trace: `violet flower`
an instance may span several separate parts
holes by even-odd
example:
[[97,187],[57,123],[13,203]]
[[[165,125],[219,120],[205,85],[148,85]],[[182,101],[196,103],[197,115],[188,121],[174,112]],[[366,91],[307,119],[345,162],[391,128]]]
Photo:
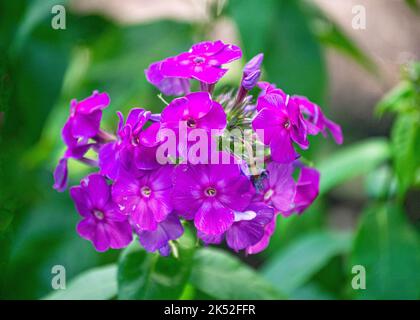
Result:
[[127,174],[119,175],[112,187],[112,196],[120,211],[124,214],[130,216],[130,220],[139,230],[154,231],[157,229],[159,223],[165,220],[172,211],[171,190],[172,192],[172,174],[173,166],[167,165],[156,170],[146,171],[141,171],[137,170]]
[[[306,127],[297,104],[287,96],[286,98],[279,92],[275,90],[270,90],[265,94],[258,98],[257,105],[258,112],[252,122],[252,126],[264,144],[270,146],[271,156],[275,161],[282,163],[289,163],[297,159],[299,156],[294,149],[293,142],[297,143],[302,149],[307,149],[309,145],[306,133]],[[262,138],[260,132],[264,132]]]
[[234,164],[232,159],[231,164],[185,165],[180,165],[175,169],[174,174],[173,204],[176,211],[187,217],[193,218],[196,228],[203,233],[210,235],[215,235],[223,233],[231,226],[234,221],[234,211],[242,212],[247,208],[255,191],[249,179],[242,174],[238,165]]
[[[180,156],[186,159],[189,145],[193,143],[188,141],[188,136],[192,130],[196,130],[195,132],[203,131],[211,139],[211,133],[220,135],[222,130],[226,127],[227,117],[221,105],[217,102],[212,100],[209,92],[196,92],[174,100],[162,111],[160,127],[163,131],[169,129],[174,132],[177,139],[178,148],[178,152],[176,156]],[[210,147],[211,142],[207,144]]]
[[67,166],[69,158],[81,160],[87,152],[96,143],[89,143],[90,138],[96,138],[100,139],[100,123],[102,116],[102,110],[106,108],[110,103],[110,99],[107,93],[101,93],[94,91],[92,95],[79,102],[75,99],[71,101],[70,108],[70,114],[62,130],[62,138],[67,147],[64,155],[60,160],[54,172],[54,183],[53,188],[60,192],[64,191],[67,187],[68,171]]
[[70,188],[70,194],[75,204],[77,210],[83,218],[77,226],[77,231],[81,237],[86,239],[92,242],[97,251],[105,251],[110,248],[119,249],[126,247],[132,240],[132,230],[127,218],[119,212],[111,198],[110,187],[107,183],[104,177],[98,174],[91,174],[82,180],[80,186],[75,186]]
[[214,42],[209,42],[209,41],[198,43],[192,46],[190,50],[173,57],[168,58],[163,61],[160,68],[161,74],[165,77],[172,77],[190,79],[195,79],[207,84],[213,84],[220,80],[227,70],[222,68],[222,65],[241,58],[242,54],[241,49],[235,45],[225,44],[219,40]]

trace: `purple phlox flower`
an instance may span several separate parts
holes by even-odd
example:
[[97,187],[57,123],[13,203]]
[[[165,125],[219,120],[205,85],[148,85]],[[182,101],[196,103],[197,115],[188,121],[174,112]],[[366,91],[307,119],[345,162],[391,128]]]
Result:
[[[212,134],[220,135],[226,126],[227,118],[222,106],[217,102],[212,100],[209,92],[196,92],[174,100],[161,112],[161,124],[160,128],[165,130],[169,129],[173,131],[176,136],[179,155],[186,158],[187,154],[188,146],[196,141],[188,141],[188,136],[192,130],[204,130],[210,140]],[[180,127],[185,129],[180,131]],[[208,146],[210,147],[211,139]]]
[[278,93],[276,89],[266,86],[267,94],[259,97],[257,103],[257,108],[258,112],[252,122],[252,126],[263,143],[270,146],[271,154],[273,160],[283,163],[289,163],[297,159],[299,156],[294,149],[293,142],[297,143],[302,149],[307,149],[309,145],[306,132],[306,127],[298,106],[289,96],[284,97],[282,94]]
[[302,167],[296,186],[296,192],[293,200],[294,204],[293,210],[300,214],[306,210],[314,201],[318,197],[319,191],[320,173],[316,169],[307,167]]
[[152,84],[160,90],[163,94],[168,95],[181,95],[189,93],[190,89],[190,83],[188,79],[177,77],[169,77],[162,74],[161,68],[163,61],[159,61],[151,64],[145,71],[146,79]]
[[63,128],[62,135],[65,144],[70,148],[77,145],[79,139],[87,139],[95,137],[99,132],[102,115],[102,110],[106,108],[110,103],[110,99],[107,93],[100,93],[95,90],[91,96],[81,101],[74,99],[71,101],[70,108],[70,115]]
[[228,230],[224,234],[218,235],[208,235],[199,231],[198,236],[207,244],[211,243],[218,244],[225,238],[228,246],[237,252],[257,244],[263,237],[265,233],[265,227],[272,221],[274,214],[274,209],[262,202],[253,202],[242,212],[234,212],[234,222]]
[[180,54],[176,56],[165,59],[162,63],[160,69],[161,74],[165,77],[173,77],[198,80],[208,84],[213,84],[220,80],[223,75],[227,72],[227,69],[220,68],[221,66],[237,59],[241,58],[242,54],[241,49],[235,45],[225,44],[219,40],[212,43],[208,41],[195,44],[189,51]]
[[243,70],[243,75],[241,83],[241,86],[247,90],[248,91],[252,89],[257,83],[258,82],[261,75],[261,66],[263,59],[264,55],[261,53],[251,59],[245,66]]
[[294,170],[293,164],[283,164],[275,162],[270,162],[267,166],[267,176],[261,180],[259,193],[261,201],[265,202],[265,203],[274,207],[277,211],[276,213],[280,212],[284,216],[288,216],[292,213],[290,211],[293,207],[293,203],[296,191],[296,185],[292,175]]
[[120,119],[117,135],[117,141],[106,144],[100,149],[99,156],[99,165],[102,173],[112,179],[116,179],[121,171],[130,171],[134,165],[139,169],[146,170],[156,169],[159,166],[156,160],[156,149],[159,143],[157,136],[159,129],[159,123],[154,123],[144,130],[144,126],[151,116],[150,112],[140,108],[135,108],[130,111],[125,124],[123,116],[120,112],[117,113]]
[[321,132],[325,138],[327,135],[327,129],[329,130],[333,138],[337,144],[343,144],[343,137],[341,127],[337,124],[326,117],[323,113],[320,107],[314,103],[310,102],[306,97],[298,96],[293,96],[292,98],[299,106],[301,111],[304,116],[304,120],[307,127],[308,134],[312,135],[316,135]]
[[126,247],[132,240],[132,230],[128,218],[119,212],[111,198],[110,187],[107,183],[104,177],[98,174],[91,174],[82,180],[80,186],[70,187],[70,194],[75,204],[77,210],[83,218],[77,226],[77,230],[80,236],[92,242],[97,251],[105,251],[110,248],[117,249]]
[[134,229],[138,235],[140,243],[147,251],[152,252],[159,251],[161,255],[165,256],[169,255],[170,251],[170,247],[168,243],[171,240],[175,240],[181,237],[184,231],[183,227],[179,219],[174,213],[168,215],[166,219],[159,223],[155,231],[145,231],[138,228],[134,224]]
[[143,171],[137,170],[128,174],[120,174],[112,188],[112,196],[121,213],[130,216],[130,219],[137,229],[145,231],[153,231],[157,229],[159,223],[165,220],[172,211],[171,193],[172,189],[172,174],[173,166],[167,165],[155,170]]
[[97,144],[88,140],[97,136],[100,130],[100,123],[102,116],[102,110],[106,108],[110,103],[110,99],[107,93],[100,93],[95,90],[91,96],[79,102],[75,99],[72,100],[70,106],[70,114],[62,130],[62,138],[65,143],[67,148],[63,156],[60,160],[54,172],[54,184],[53,188],[60,192],[64,191],[67,187],[68,171],[67,166],[69,158],[82,159],[89,149]]
[[197,229],[202,232],[209,235],[215,235],[223,233],[234,223],[235,211],[244,211],[249,204],[255,191],[250,181],[242,174],[238,165],[234,163],[232,158],[230,164],[216,164],[180,165],[175,169],[174,174],[173,204],[176,211],[190,217],[194,217],[194,222]]

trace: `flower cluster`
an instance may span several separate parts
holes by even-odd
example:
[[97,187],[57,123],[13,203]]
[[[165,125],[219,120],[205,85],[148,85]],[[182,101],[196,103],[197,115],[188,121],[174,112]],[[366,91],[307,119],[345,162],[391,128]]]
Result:
[[[67,162],[72,158],[98,169],[86,177],[78,185],[70,188],[70,194],[81,217],[77,230],[80,236],[91,241],[98,251],[125,248],[136,234],[140,243],[146,250],[166,255],[170,254],[172,241],[181,237],[186,227],[195,226],[197,237],[207,244],[220,244],[224,242],[235,251],[243,250],[249,254],[258,253],[266,248],[274,231],[278,214],[284,217],[304,212],[318,196],[320,174],[316,169],[305,166],[297,150],[309,148],[308,136],[330,132],[336,143],[342,143],[341,128],[325,116],[318,105],[301,96],[291,96],[267,82],[259,82],[263,55],[259,54],[245,65],[240,85],[237,90],[214,95],[215,85],[227,71],[225,65],[240,58],[242,54],[239,47],[216,41],[195,44],[189,51],[151,64],[145,71],[146,78],[165,95],[178,96],[165,106],[159,115],[141,108],[132,108],[126,118],[118,111],[119,123],[115,134],[104,131],[100,125],[103,110],[109,106],[111,98],[105,93],[95,92],[89,97],[81,101],[72,100],[70,107],[70,115],[62,130],[62,137],[67,148],[54,173],[55,189],[62,191],[66,189],[68,177]],[[260,89],[256,100],[249,94],[256,86]],[[97,153],[96,159],[86,156],[89,149]],[[194,82],[198,82],[200,90],[193,92]],[[257,148],[262,152],[255,155]]]

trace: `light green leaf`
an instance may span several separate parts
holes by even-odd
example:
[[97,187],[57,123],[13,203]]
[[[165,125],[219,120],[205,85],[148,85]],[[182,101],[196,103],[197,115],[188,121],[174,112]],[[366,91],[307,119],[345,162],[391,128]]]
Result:
[[334,187],[355,177],[369,173],[373,169],[385,161],[390,158],[390,152],[387,140],[382,138],[372,138],[341,149],[318,164],[318,168],[321,172],[320,193],[324,194]]
[[386,112],[398,112],[396,113],[407,111],[413,108],[414,97],[415,93],[413,86],[409,81],[402,81],[384,96],[381,100],[376,107],[376,112],[380,115]]
[[406,220],[404,212],[394,204],[374,205],[367,209],[363,216],[355,239],[349,266],[360,265],[366,268],[366,289],[354,291],[358,298],[365,299],[416,299],[420,297],[420,244],[418,236]]
[[416,174],[416,170],[420,165],[418,161],[420,152],[420,117],[418,113],[409,113],[405,114],[400,114],[397,119],[392,130],[392,153],[394,160],[394,166],[398,181],[398,193],[401,199],[403,198],[406,192],[413,182]]
[[322,231],[305,235],[297,240],[274,256],[266,263],[262,271],[265,278],[278,289],[287,294],[291,294],[297,289],[304,285],[313,275],[329,262],[331,258],[339,254],[347,253],[351,245],[351,236],[347,233],[341,233]]
[[193,238],[189,232],[181,237],[176,243],[178,256],[177,258],[172,255],[168,257],[162,257],[157,253],[150,253],[144,250],[138,242],[133,242],[123,253],[119,262],[118,279],[118,299],[177,299],[181,297],[186,286],[190,275],[195,244]]
[[115,264],[102,267],[94,268],[84,272],[77,276],[67,285],[66,289],[60,290],[56,290],[43,299],[50,300],[106,300],[115,297],[117,293],[117,268]]
[[279,292],[260,276],[257,272],[241,262],[230,254],[219,249],[208,248],[204,248],[197,251],[194,260],[194,265],[191,277],[191,283],[202,292],[217,299],[276,299],[285,298]]

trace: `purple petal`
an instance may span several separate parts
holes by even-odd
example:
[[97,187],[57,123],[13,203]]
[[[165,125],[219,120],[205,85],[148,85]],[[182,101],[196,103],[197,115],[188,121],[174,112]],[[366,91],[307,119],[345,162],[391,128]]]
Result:
[[102,110],[106,108],[110,103],[110,98],[108,94],[106,93],[100,93],[95,91],[91,96],[77,103],[76,107],[76,112],[79,113],[85,114],[89,114],[98,110]]
[[91,215],[91,211],[93,206],[91,201],[89,197],[87,197],[86,192],[84,188],[80,186],[74,186],[70,188],[70,195],[74,202],[75,206],[77,210],[80,214],[81,215],[85,217],[90,217]]
[[147,251],[152,252],[165,248],[170,240],[175,240],[182,236],[184,230],[181,223],[179,219],[175,214],[171,214],[165,220],[158,224],[156,231],[145,231],[137,230],[139,236],[139,240],[142,245]]
[[286,130],[281,130],[283,131],[279,131],[277,136],[271,140],[270,146],[271,154],[273,160],[282,163],[290,163],[297,159],[299,155],[295,152],[290,136]]
[[319,193],[319,188],[320,174],[317,170],[312,168],[304,167],[301,171],[298,179],[295,198],[294,199],[295,209],[298,213],[302,213],[306,208],[310,206],[317,197]]
[[91,201],[93,206],[97,209],[102,209],[106,205],[109,200],[110,196],[110,187],[107,183],[105,178],[102,175],[94,173],[87,176],[81,182],[81,186],[86,189],[88,196]]
[[63,159],[60,159],[58,164],[55,169],[54,174],[54,183],[53,188],[60,192],[62,192],[67,188],[68,176],[68,171],[67,164],[68,160],[65,158],[61,158]]
[[195,216],[194,221],[195,225],[198,230],[207,234],[212,235],[220,234],[226,231],[232,224],[234,220],[234,216],[233,211],[227,208],[222,206],[215,201],[205,201],[197,212]]
[[73,136],[83,138],[89,138],[93,137],[98,134],[102,115],[102,110],[96,110],[89,114],[78,114],[74,117],[72,126],[71,131]]

